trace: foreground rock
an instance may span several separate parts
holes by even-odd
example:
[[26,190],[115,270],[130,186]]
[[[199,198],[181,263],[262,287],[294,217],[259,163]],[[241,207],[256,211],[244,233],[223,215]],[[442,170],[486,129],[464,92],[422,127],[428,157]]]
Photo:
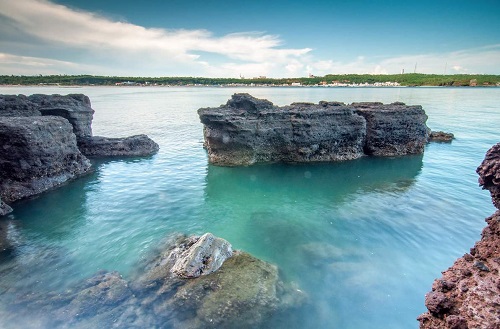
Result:
[[10,202],[37,194],[52,188],[68,180],[86,173],[90,168],[90,161],[81,154],[77,147],[76,138],[72,131],[72,127],[66,119],[58,117],[46,117],[35,116],[31,117],[0,117],[0,171],[0,198],[6,202]]
[[123,138],[110,138],[97,136],[89,137],[85,137],[78,139],[78,146],[80,150],[85,156],[92,157],[130,156],[148,156],[156,153],[159,149],[158,143],[156,143],[146,135],[137,135]]
[[[15,299],[8,307],[8,320],[23,324],[26,328],[41,327],[74,328],[254,328],[265,327],[266,320],[277,313],[301,305],[305,299],[305,295],[295,288],[288,287],[280,280],[277,267],[240,251],[233,252],[228,242],[208,233],[200,237],[176,236],[165,242],[161,251],[141,265],[137,274],[129,281],[123,279],[118,272],[101,272],[68,291],[43,294],[29,293]],[[190,271],[196,267],[202,271],[194,270],[198,276],[186,279],[184,274],[179,275],[178,270],[179,266]],[[36,326],[22,323],[28,313],[31,320],[36,319]],[[191,264],[184,267],[178,264]],[[215,266],[204,266],[211,263]]]
[[205,145],[210,162],[217,165],[248,165],[259,162],[297,162],[349,160],[358,158],[366,154],[371,155],[392,156],[422,153],[428,136],[428,129],[426,125],[427,116],[420,106],[407,106],[402,103],[386,105],[379,103],[355,103],[348,105],[339,102],[301,103],[293,103],[289,106],[279,107],[266,100],[257,99],[247,94],[235,94],[226,104],[216,108],[202,108],[197,111],[204,126]]
[[[470,252],[457,260],[449,269],[444,272],[442,277],[434,282],[432,289],[426,296],[425,302],[428,312],[419,316],[420,328],[438,329],[443,328],[457,329],[466,328],[500,328],[500,210],[487,219],[487,227],[483,230],[481,240],[477,242]],[[495,207],[500,208],[500,143],[494,146],[488,151],[484,160],[477,170],[480,177],[479,181],[483,188],[490,190]]]

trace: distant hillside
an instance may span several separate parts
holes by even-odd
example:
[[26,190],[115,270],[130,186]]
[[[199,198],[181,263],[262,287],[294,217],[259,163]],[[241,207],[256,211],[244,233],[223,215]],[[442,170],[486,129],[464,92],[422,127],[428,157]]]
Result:
[[83,75],[13,76],[0,76],[0,85],[38,85],[42,84],[73,85],[171,85],[179,86],[196,85],[297,85],[344,85],[385,83],[394,82],[404,86],[491,86],[500,85],[500,75],[441,75],[410,73],[408,74],[384,75],[356,74],[334,75],[332,74],[320,77],[298,78],[287,78],[275,79],[263,77],[250,79],[232,78],[175,77],[118,77]]

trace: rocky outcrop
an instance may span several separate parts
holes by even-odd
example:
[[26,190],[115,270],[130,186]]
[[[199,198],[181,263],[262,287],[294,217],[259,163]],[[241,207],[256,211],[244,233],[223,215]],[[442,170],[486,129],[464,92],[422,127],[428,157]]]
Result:
[[452,133],[448,133],[440,131],[432,131],[430,132],[428,140],[431,142],[444,142],[442,143],[451,142],[454,138],[454,134]]
[[[66,96],[34,94],[28,97],[21,95],[0,95],[0,196],[6,203],[37,194],[56,186],[68,180],[79,176],[89,171],[90,162],[84,155],[105,157],[114,156],[146,156],[156,153],[159,148],[157,144],[145,135],[138,135],[125,138],[92,137],[91,125],[94,112],[88,97],[82,94],[71,94]],[[0,202],[0,217],[13,209]]]
[[78,139],[78,147],[83,154],[88,157],[100,157],[123,156],[148,156],[156,153],[159,149],[158,143],[156,143],[146,135],[142,134],[123,138],[110,138],[98,136],[84,137]]
[[55,95],[34,94],[28,97],[29,101],[35,104],[43,116],[58,116],[66,118],[70,122],[73,127],[73,131],[77,138],[92,136],[92,131],[91,127],[94,111],[91,107],[90,100],[88,96],[81,94],[71,94],[64,96],[55,94]]
[[[263,325],[270,316],[284,310],[299,306],[306,300],[304,294],[297,289],[286,285],[280,279],[277,267],[241,251],[231,252],[229,242],[207,233],[201,237],[176,236],[165,242],[161,251],[140,265],[139,272],[128,281],[124,279],[116,272],[101,272],[71,289],[64,292],[38,294],[30,293],[18,297],[8,306],[7,313],[10,321],[21,321],[27,313],[32,320],[37,319],[37,327],[78,328],[111,327],[122,328],[256,328]],[[177,262],[183,259],[193,259],[186,255],[196,249],[201,251],[197,263],[201,264],[205,258],[218,259],[218,255],[230,254],[216,271],[187,279],[178,276],[174,268]],[[33,328],[28,323],[25,328]]]
[[[426,295],[425,302],[428,312],[419,316],[420,328],[425,329],[430,328],[434,329],[447,328],[453,329],[466,328],[500,328],[500,210],[487,219],[487,227],[483,230],[481,238],[470,251],[454,263],[449,269],[444,272],[442,277],[434,282],[431,292]],[[500,143],[494,146],[488,151],[484,160],[477,170],[480,177],[479,182],[484,188],[490,190],[494,205],[500,209]]]
[[247,94],[235,94],[226,104],[216,108],[202,108],[197,111],[204,126],[205,145],[210,163],[218,165],[248,165],[259,162],[300,162],[349,160],[358,158],[366,154],[388,156],[422,153],[427,139],[428,129],[425,123],[427,117],[420,106],[407,106],[402,103],[386,105],[379,103],[355,103],[348,105],[338,102],[329,102],[323,101],[318,104],[306,103],[293,103],[288,106],[279,107],[266,100],[257,99]]
[[10,202],[40,193],[87,172],[90,168],[90,162],[78,150],[75,136],[72,132],[72,127],[66,119],[58,117],[47,117],[34,116],[30,117],[0,117],[0,197],[6,202]]
[[356,109],[355,113],[361,115],[366,121],[366,138],[364,150],[367,155],[382,156],[397,156],[411,154],[419,154],[423,153],[429,131],[426,125],[427,116],[421,106],[407,106],[403,103],[398,102],[385,105],[381,103],[354,103],[350,105]]

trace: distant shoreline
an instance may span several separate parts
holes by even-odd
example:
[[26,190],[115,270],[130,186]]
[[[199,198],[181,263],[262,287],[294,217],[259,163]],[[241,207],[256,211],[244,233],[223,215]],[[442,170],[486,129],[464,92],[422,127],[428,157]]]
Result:
[[360,74],[352,74],[316,76],[289,78],[269,78],[265,76],[250,78],[217,78],[195,77],[120,77],[81,75],[13,76],[0,75],[0,85],[61,86],[154,86],[219,87],[382,87],[451,86],[456,87],[469,86],[474,87],[485,86],[500,86],[500,75],[469,75],[465,74],[449,75],[442,75],[411,73],[405,74],[380,75]]

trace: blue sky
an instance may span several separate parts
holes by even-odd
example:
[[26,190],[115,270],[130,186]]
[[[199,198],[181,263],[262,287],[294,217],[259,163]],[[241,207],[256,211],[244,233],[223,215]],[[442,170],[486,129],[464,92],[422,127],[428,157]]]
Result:
[[366,0],[350,1],[275,1],[162,0],[141,1],[93,0],[0,0],[0,74],[85,74],[131,76],[199,76],[222,77],[255,76],[286,77],[343,73],[388,73],[413,72],[417,63],[417,73],[470,73],[500,74],[500,0],[370,1]]

